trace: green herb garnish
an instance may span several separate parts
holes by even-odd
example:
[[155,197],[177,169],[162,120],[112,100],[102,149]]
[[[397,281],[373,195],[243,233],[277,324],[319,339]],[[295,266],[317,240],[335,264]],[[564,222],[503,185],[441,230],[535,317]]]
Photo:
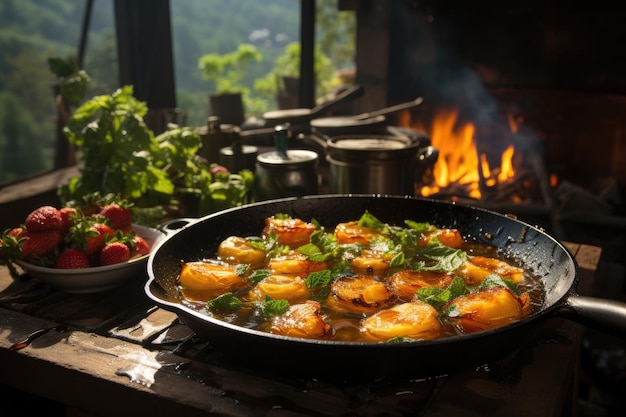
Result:
[[459,277],[455,277],[452,281],[446,288],[442,288],[434,286],[422,287],[416,293],[419,300],[427,303],[440,310],[445,304],[458,297],[469,293],[469,290],[464,280]]
[[448,247],[442,244],[437,239],[433,239],[440,243],[431,244],[430,244],[423,248],[418,249],[415,254],[417,256],[428,260],[428,262],[417,262],[413,264],[413,270],[423,270],[449,272],[453,271],[463,265],[467,260],[467,253],[461,250]]
[[207,302],[207,309],[212,310],[218,309],[219,310],[223,310],[236,311],[241,308],[241,302],[233,293],[229,292],[212,299]]
[[309,274],[305,280],[305,285],[309,288],[315,288],[328,286],[333,280],[333,273],[329,270],[323,270],[321,271],[316,271]]
[[258,270],[253,270],[251,274],[248,276],[248,280],[254,284],[255,284],[270,276],[272,273],[272,271],[268,269],[256,269]]
[[260,312],[263,317],[267,317],[278,316],[283,314],[287,312],[289,308],[289,302],[286,300],[274,300],[267,296],[265,300],[261,306],[261,312]]

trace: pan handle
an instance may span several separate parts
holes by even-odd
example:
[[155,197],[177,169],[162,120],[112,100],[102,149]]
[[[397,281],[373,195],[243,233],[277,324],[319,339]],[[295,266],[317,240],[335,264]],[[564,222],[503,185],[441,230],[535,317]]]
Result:
[[333,99],[316,106],[312,108],[308,117],[309,121],[326,112],[337,105],[341,104],[351,99],[357,98],[362,95],[364,91],[362,85],[357,84],[348,88],[342,92],[338,94]]
[[176,218],[163,222],[156,227],[161,231],[167,235],[170,235],[176,233],[182,229],[187,227],[192,224],[199,220],[196,218]]
[[626,303],[608,299],[575,295],[567,297],[564,304],[559,311],[559,314],[566,318],[570,319],[579,323],[607,333],[621,337],[626,337]]

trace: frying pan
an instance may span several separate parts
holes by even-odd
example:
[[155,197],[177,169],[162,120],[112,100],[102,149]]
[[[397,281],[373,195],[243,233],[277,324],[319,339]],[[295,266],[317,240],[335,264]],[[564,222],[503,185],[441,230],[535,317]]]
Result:
[[354,85],[343,91],[331,100],[323,103],[313,108],[300,108],[277,110],[265,112],[262,116],[264,123],[264,127],[271,127],[288,122],[294,126],[304,125],[308,126],[311,120],[329,111],[334,107],[351,99],[353,99],[363,94],[363,88],[359,85]]
[[[428,199],[397,196],[359,195],[320,195],[265,201],[227,210],[197,219],[180,219],[167,224],[168,235],[152,253],[148,261],[148,280],[145,286],[146,295],[159,306],[173,312],[197,334],[223,353],[223,360],[243,367],[276,373],[323,378],[367,378],[385,376],[428,376],[437,375],[490,362],[513,352],[525,344],[541,321],[551,317],[564,317],[598,329],[622,336],[626,335],[626,303],[577,295],[578,268],[574,258],[564,246],[544,232],[519,220],[476,207]],[[430,223],[439,227],[459,228],[463,235],[479,243],[495,245],[503,256],[520,261],[542,281],[545,288],[545,299],[539,311],[520,321],[492,330],[434,340],[397,343],[374,343],[307,340],[274,335],[233,325],[207,316],[184,305],[176,289],[176,278],[181,268],[181,261],[192,261],[214,255],[220,242],[228,236],[259,236],[266,217],[281,213],[308,220],[314,219],[329,226],[359,218],[367,210],[386,223],[402,225],[406,219]]]
[[348,134],[369,133],[373,133],[378,129],[387,126],[388,122],[385,116],[397,112],[411,108],[420,105],[423,101],[423,97],[418,97],[417,99],[407,102],[369,112],[359,114],[350,116],[337,116],[325,117],[313,119],[310,123],[311,127],[329,136],[334,136]]

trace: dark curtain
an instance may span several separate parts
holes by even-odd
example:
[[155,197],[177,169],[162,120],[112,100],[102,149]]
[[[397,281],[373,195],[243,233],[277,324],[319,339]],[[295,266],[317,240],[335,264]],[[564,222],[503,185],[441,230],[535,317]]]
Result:
[[119,65],[120,85],[132,85],[134,89],[134,96],[147,104],[149,111],[146,121],[151,129],[157,133],[163,132],[169,122],[174,122],[176,102],[169,0],[114,0]]

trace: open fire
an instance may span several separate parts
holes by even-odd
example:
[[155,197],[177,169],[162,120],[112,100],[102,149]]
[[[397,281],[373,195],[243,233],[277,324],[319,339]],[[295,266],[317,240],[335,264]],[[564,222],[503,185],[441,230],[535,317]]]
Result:
[[[520,129],[520,121],[512,115],[507,116],[508,129],[477,129],[476,124],[470,121],[460,123],[458,109],[445,108],[437,111],[428,124],[420,121],[411,123],[413,127],[428,134],[432,143],[439,151],[439,157],[429,178],[423,178],[421,184],[416,185],[416,194],[425,197],[448,197],[453,199],[464,198],[475,200],[503,201],[517,203],[537,199],[536,191],[541,180],[533,167],[528,167],[522,152],[517,150],[513,142],[522,140]],[[501,136],[498,141],[505,144],[501,146],[492,146],[489,142],[495,131]],[[525,159],[540,158],[534,154]]]

